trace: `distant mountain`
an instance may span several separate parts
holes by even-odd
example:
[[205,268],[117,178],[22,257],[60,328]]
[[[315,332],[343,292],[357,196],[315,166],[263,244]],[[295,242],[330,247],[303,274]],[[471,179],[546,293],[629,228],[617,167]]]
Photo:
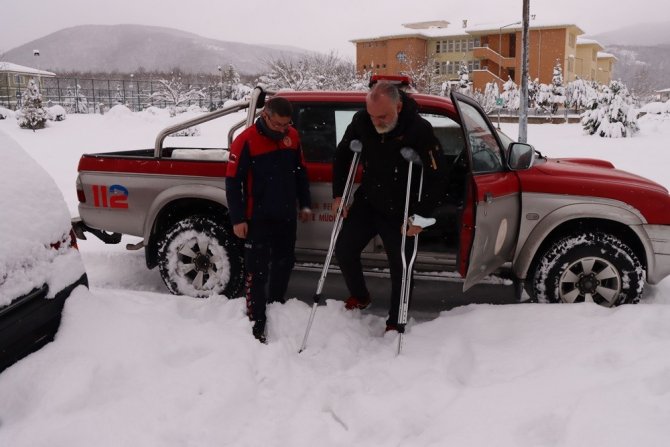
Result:
[[[281,56],[297,56],[310,52],[302,49],[276,45],[256,45],[205,38],[195,34],[169,28],[138,25],[83,25],[61,30],[13,49],[5,53],[3,59],[10,62],[34,67],[59,73],[65,71],[119,72],[126,73],[136,72],[142,67],[148,71],[168,71],[178,67],[181,71],[189,73],[216,73],[218,65],[224,66],[232,63],[240,74],[257,74],[265,70],[265,61]],[[40,49],[39,60],[33,56],[33,49]]]
[[655,90],[670,88],[670,22],[650,23],[635,25],[596,35],[585,36],[596,40],[604,46],[606,51],[617,57],[613,72],[613,79],[620,79],[638,96],[642,98],[652,95]]
[[633,25],[615,30],[591,36],[590,37],[598,41],[605,46],[608,45],[643,46],[670,45],[670,22],[659,22],[655,23],[649,23]]

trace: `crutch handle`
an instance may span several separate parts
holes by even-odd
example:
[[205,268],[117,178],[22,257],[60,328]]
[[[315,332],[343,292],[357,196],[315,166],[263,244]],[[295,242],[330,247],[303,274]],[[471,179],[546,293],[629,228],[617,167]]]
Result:
[[362,150],[363,146],[361,141],[357,139],[351,140],[351,141],[349,146],[351,151],[355,153],[360,153]]
[[417,152],[413,149],[409,147],[403,147],[400,151],[402,156],[407,162],[418,165],[422,165],[422,162],[420,157]]

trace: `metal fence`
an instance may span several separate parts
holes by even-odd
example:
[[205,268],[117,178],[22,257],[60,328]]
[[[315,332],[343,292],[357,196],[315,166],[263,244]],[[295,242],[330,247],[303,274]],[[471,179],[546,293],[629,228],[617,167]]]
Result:
[[[65,78],[56,77],[52,78],[43,78],[39,80],[43,106],[61,105],[70,113],[103,113],[119,103],[125,105],[134,111],[140,111],[152,106],[164,108],[170,105],[167,101],[156,100],[154,94],[162,89],[161,84],[156,80],[93,79]],[[191,99],[180,105],[188,106],[196,104],[201,107],[211,110],[221,107],[226,99],[226,87],[224,83],[215,84],[190,84],[190,87],[201,91],[204,95],[197,99]],[[0,85],[0,106],[15,110],[21,108],[21,95],[28,85]]]

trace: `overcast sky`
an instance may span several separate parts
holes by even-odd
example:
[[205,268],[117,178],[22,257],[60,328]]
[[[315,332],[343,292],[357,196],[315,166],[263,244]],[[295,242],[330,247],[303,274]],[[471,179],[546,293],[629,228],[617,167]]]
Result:
[[[468,19],[471,25],[482,23],[510,23],[521,19],[523,0],[472,0],[468,2],[439,0],[400,1],[396,0],[336,0],[325,2],[318,0],[293,0],[273,1],[243,0],[239,1],[199,0],[118,0],[110,1],[88,0],[32,0],[29,5],[19,1],[4,0],[0,9],[0,53],[67,27],[86,24],[122,24],[126,23],[163,26],[192,32],[206,37],[229,41],[288,45],[324,52],[335,50],[342,56],[354,58],[354,46],[348,40],[382,34],[402,23],[438,19],[450,21],[454,26],[460,26],[462,19]],[[588,34],[595,34],[641,23],[670,21],[670,5],[667,0],[637,0],[624,8],[609,0],[530,0],[531,14],[536,14],[538,20],[576,23]]]

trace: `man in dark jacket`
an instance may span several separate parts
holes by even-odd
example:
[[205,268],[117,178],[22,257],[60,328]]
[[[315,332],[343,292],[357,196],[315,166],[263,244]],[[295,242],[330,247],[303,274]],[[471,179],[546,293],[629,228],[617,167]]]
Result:
[[290,276],[294,263],[294,251],[296,236],[296,218],[298,214],[303,222],[309,218],[311,205],[307,173],[304,166],[298,132],[290,126],[292,111],[290,102],[284,98],[274,97],[268,101],[256,123],[244,131],[233,141],[226,173],[226,191],[230,217],[235,235],[245,240],[245,265],[247,273],[247,314],[254,323],[253,334],[259,341],[266,343],[265,328],[266,324],[267,284],[271,301],[284,302]]
[[415,214],[427,217],[446,195],[446,169],[443,153],[430,123],[419,116],[416,102],[392,84],[380,82],[374,85],[366,99],[366,110],[355,114],[336,150],[333,172],[333,210],[338,208],[344,190],[349,165],[353,155],[349,147],[351,141],[358,138],[362,143],[361,162],[363,166],[362,181],[354,196],[353,206],[344,213],[345,219],[335,249],[338,262],[351,296],[345,303],[347,309],[364,309],[370,304],[371,298],[362,272],[361,253],[364,248],[375,235],[379,235],[383,242],[389,263],[392,283],[391,300],[386,330],[397,330],[402,277],[401,242],[402,232],[405,228],[409,237],[415,236],[421,231],[421,227],[403,223],[403,219],[409,164],[401,155],[401,148],[408,147],[414,149],[420,157],[424,167],[424,183],[421,201],[417,202],[419,177],[415,174],[412,189],[410,215]]

